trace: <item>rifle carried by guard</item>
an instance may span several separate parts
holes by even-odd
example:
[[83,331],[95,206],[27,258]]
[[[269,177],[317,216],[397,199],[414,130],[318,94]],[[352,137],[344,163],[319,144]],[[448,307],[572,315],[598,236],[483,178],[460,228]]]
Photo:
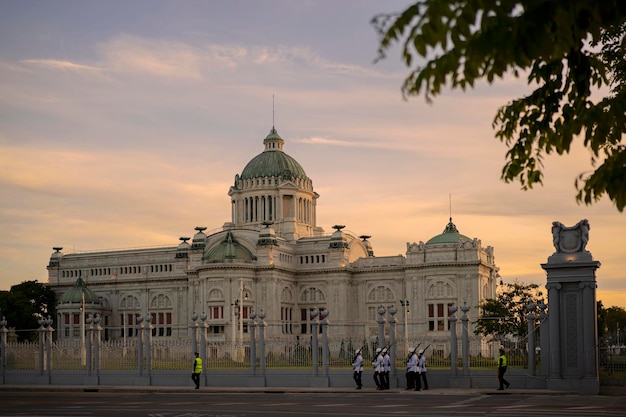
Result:
[[358,349],[357,350],[355,353],[352,363],[356,362],[356,360],[358,356],[362,351],[362,348],[364,347],[362,347]]
[[[412,358],[410,357],[414,354],[413,353],[409,351],[407,358],[407,362]],[[421,341],[413,350],[413,352],[416,352],[420,345],[421,345]]]

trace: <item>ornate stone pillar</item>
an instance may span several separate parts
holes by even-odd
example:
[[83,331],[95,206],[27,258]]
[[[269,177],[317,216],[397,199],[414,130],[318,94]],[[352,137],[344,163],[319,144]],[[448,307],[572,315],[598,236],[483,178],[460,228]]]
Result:
[[200,357],[203,362],[203,366],[206,366],[207,360],[207,337],[208,325],[206,322],[207,318],[207,314],[203,311],[200,316],[201,323],[198,329],[199,331],[199,351]]
[[144,330],[143,321],[143,317],[140,313],[136,317],[136,323],[137,345],[137,363],[139,376],[143,376],[144,362],[143,332]]
[[458,372],[458,345],[456,329],[457,325],[457,319],[455,315],[457,311],[457,306],[453,305],[449,307],[449,315],[448,319],[450,327],[450,354],[451,372],[451,376],[457,376]]
[[42,317],[38,319],[39,328],[37,329],[38,333],[38,346],[39,350],[38,361],[38,372],[41,377],[44,371],[44,352],[45,336],[46,336],[45,332],[44,323],[45,319]]
[[389,337],[390,335],[389,344],[389,351],[391,367],[391,371],[390,373],[395,379],[396,373],[396,330],[397,320],[394,315],[397,313],[397,309],[392,304],[387,310],[391,316],[388,321],[389,323]]
[[93,320],[92,315],[93,314],[89,313],[85,321],[87,326],[86,347],[85,346],[86,354],[86,362],[85,373],[87,376],[91,376],[92,370],[92,354],[93,332],[94,329],[93,324]]
[[191,333],[191,337],[192,342],[191,344],[192,350],[191,354],[193,358],[195,354],[195,352],[199,352],[197,346],[197,333],[198,325],[196,322],[198,318],[198,317],[195,311],[192,314],[191,318],[191,322],[189,326],[190,331]]
[[591,253],[585,249],[589,239],[590,226],[588,220],[582,220],[570,228],[555,220],[552,225],[552,234],[555,251],[548,259],[547,263],[541,265],[547,274],[550,338],[550,372],[546,388],[557,390],[573,390],[581,393],[594,395],[599,393],[599,376],[596,344],[597,336],[596,278],[594,273],[600,266],[600,262],[593,260]]
[[152,322],[152,317],[149,313],[145,318],[146,325],[144,329],[145,335],[144,339],[146,370],[147,377],[151,375],[152,363],[151,349],[152,341],[152,331],[153,327]]
[[256,323],[255,319],[256,319],[256,312],[251,312],[249,317],[249,321],[248,325],[250,334],[250,375],[255,377],[256,369]]
[[470,371],[469,368],[469,319],[466,313],[471,309],[464,301],[464,305],[460,308],[463,313],[461,318],[462,326],[462,352],[463,374],[468,377]]
[[259,321],[258,325],[259,329],[259,356],[260,358],[259,367],[263,377],[265,377],[265,369],[266,365],[265,358],[265,334],[266,324],[264,320],[266,314],[262,308],[258,313]]
[[384,317],[386,310],[384,306],[380,305],[377,310],[378,315],[379,315],[377,319],[378,327],[378,347],[382,349],[385,345],[385,341],[384,326],[386,321]]
[[95,324],[94,331],[95,331],[94,336],[93,342],[94,346],[94,372],[97,377],[99,377],[100,365],[100,351],[102,328],[100,325],[101,319],[100,315],[97,312],[94,318],[94,326]]
[[44,321],[44,325],[46,328],[46,366],[48,382],[49,384],[51,381],[51,377],[52,369],[51,371],[52,345],[52,334],[54,330],[52,326],[53,321],[49,315]]
[[312,362],[312,376],[318,376],[319,360],[318,337],[318,328],[319,324],[318,317],[318,311],[316,307],[311,310],[311,319],[312,335],[311,340]]
[[329,313],[327,309],[323,308],[320,313],[321,320],[320,324],[322,333],[322,372],[323,376],[327,377],[329,370],[329,355],[328,332],[328,322],[327,318]]

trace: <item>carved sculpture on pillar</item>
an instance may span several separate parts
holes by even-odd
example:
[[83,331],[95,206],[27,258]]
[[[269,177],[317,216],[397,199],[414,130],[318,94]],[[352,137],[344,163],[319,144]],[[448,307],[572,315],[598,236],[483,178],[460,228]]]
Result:
[[589,238],[589,233],[590,227],[587,219],[583,219],[575,225],[570,227],[564,226],[561,222],[555,221],[552,224],[552,228],[553,244],[555,248],[555,253],[552,255],[561,254],[578,254],[582,253],[591,255],[586,249]]

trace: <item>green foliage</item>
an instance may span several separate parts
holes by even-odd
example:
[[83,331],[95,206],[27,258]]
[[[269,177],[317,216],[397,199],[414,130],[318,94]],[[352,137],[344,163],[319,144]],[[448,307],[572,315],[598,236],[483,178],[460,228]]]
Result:
[[37,319],[49,316],[54,319],[56,318],[56,296],[54,292],[44,284],[36,281],[26,281],[11,287],[10,291],[6,291],[0,292],[0,315],[6,317],[8,327],[15,327],[18,335],[18,340],[35,340],[37,336],[36,330],[39,326]]
[[[622,0],[584,0],[562,1],[528,0],[420,0],[399,14],[380,14],[371,20],[379,35],[379,59],[383,59],[392,45],[401,41],[403,61],[411,70],[402,87],[403,96],[423,94],[428,103],[446,86],[464,90],[482,79],[490,83],[509,74],[519,77],[523,73],[535,90],[527,96],[514,100],[498,110],[493,122],[497,138],[509,147],[501,177],[506,182],[518,180],[524,190],[543,182],[543,155],[568,153],[574,138],[581,136],[585,145],[591,152],[591,166],[595,168],[593,172],[580,174],[575,184],[578,191],[576,201],[590,204],[598,200],[606,193],[620,212],[626,207],[626,146],[621,142],[626,129],[626,67],[624,56],[626,41],[626,2]],[[591,91],[609,86],[611,94],[597,102],[591,101]]]
[[481,313],[474,330],[475,335],[491,336],[496,339],[502,340],[506,336],[511,335],[523,338],[527,336],[528,332],[528,324],[526,316],[528,312],[526,306],[530,303],[539,304],[542,299],[542,294],[538,289],[538,284],[524,284],[514,283],[512,284],[503,284],[504,288],[499,293],[496,299],[486,299],[480,306]]
[[[613,306],[608,308],[602,308],[602,321],[598,320],[598,329],[599,337],[606,336],[611,336],[614,342],[617,342],[619,332],[620,335],[624,334],[626,327],[626,309],[621,307]],[[624,342],[623,336],[620,336],[620,343]]]

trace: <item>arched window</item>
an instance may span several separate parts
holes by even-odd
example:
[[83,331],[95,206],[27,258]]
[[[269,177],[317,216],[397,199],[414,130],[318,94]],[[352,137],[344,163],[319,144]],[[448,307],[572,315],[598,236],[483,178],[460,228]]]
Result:
[[451,285],[443,281],[437,281],[430,286],[427,292],[427,299],[449,298],[453,297],[454,293],[453,289]]
[[123,298],[122,299],[120,303],[120,308],[123,310],[139,309],[141,308],[141,304],[139,300],[136,296],[132,295],[128,295]]
[[312,287],[306,289],[302,292],[300,297],[300,301],[305,303],[310,302],[314,302],[325,301],[325,297],[322,291],[316,288]]
[[368,296],[368,302],[384,302],[393,301],[394,299],[392,291],[388,287],[384,286],[378,286],[371,290]]
[[159,294],[152,299],[150,306],[151,310],[152,309],[172,308],[172,304],[170,298],[163,294]]

